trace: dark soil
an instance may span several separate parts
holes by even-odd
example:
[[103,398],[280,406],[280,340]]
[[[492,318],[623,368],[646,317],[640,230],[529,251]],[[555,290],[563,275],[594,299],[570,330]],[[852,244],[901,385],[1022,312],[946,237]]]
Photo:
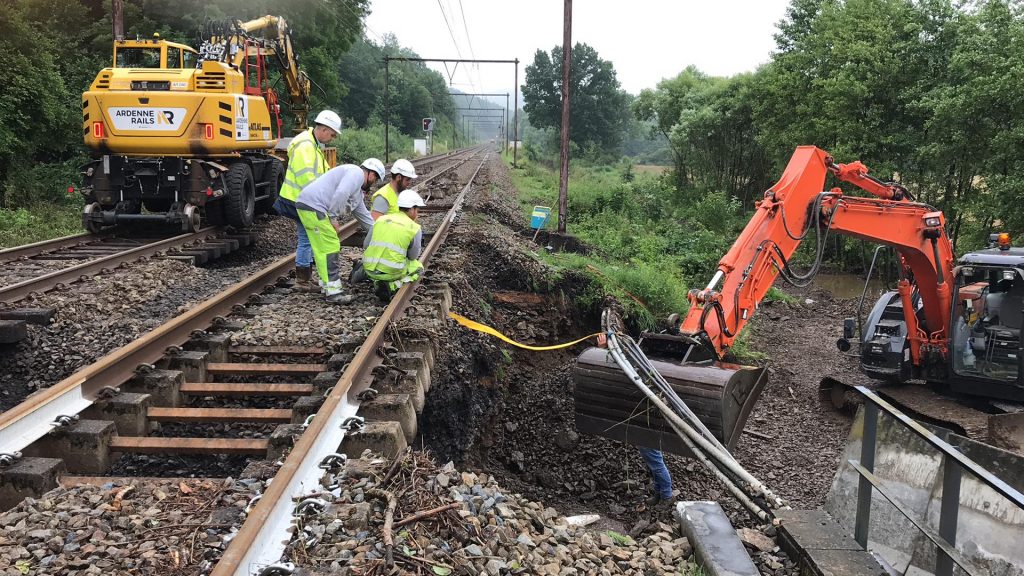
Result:
[[[440,338],[438,359],[418,441],[433,451],[440,461],[452,460],[461,467],[476,468],[497,476],[501,485],[556,508],[565,515],[592,511],[621,522],[627,529],[651,518],[643,503],[650,490],[648,473],[635,448],[609,439],[577,434],[574,423],[572,373],[576,356],[591,343],[551,352],[526,351],[454,325]],[[829,372],[838,372],[843,381],[857,381],[856,361],[838,353],[834,343],[855,302],[832,300],[827,293],[815,291],[792,293],[816,301],[809,305],[769,304],[753,322],[753,348],[768,355],[770,380],[746,427],[770,439],[744,435],[736,452],[742,463],[780,495],[800,507],[815,507],[824,500],[849,428],[849,419],[818,403],[817,382]],[[450,283],[455,312],[491,326],[515,340],[529,344],[548,344],[572,340],[597,331],[598,310],[584,307],[581,296],[591,289],[589,278],[552,272],[531,255],[544,248],[523,232],[523,220],[504,166],[493,161],[482,174],[484,179],[460,224],[456,226],[433,272],[434,278]],[[739,506],[698,462],[669,454],[666,459],[682,499],[718,499],[739,523],[748,521]]]

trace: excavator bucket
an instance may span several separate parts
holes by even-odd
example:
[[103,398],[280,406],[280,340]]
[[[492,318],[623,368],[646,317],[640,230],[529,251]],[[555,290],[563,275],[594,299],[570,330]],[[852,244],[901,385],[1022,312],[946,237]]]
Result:
[[[574,372],[575,392],[575,417],[577,429],[581,432],[613,439],[644,447],[655,448],[686,456],[690,455],[684,444],[658,411],[620,369],[604,348],[589,348],[578,358]],[[738,441],[746,421],[766,382],[767,375],[764,369],[710,361],[697,364],[650,357],[652,365],[672,386],[678,395],[727,449],[732,450]]]

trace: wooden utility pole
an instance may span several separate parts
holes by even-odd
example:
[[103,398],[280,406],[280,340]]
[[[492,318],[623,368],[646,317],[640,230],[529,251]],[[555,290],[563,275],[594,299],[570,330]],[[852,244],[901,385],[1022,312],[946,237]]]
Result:
[[569,147],[570,97],[571,40],[572,0],[564,0],[564,22],[562,72],[562,104],[560,158],[560,175],[558,224],[557,229],[560,234],[566,232],[568,206],[567,189],[568,183]]
[[124,0],[112,0],[111,4],[112,10],[113,36],[115,40],[124,40],[123,6]]

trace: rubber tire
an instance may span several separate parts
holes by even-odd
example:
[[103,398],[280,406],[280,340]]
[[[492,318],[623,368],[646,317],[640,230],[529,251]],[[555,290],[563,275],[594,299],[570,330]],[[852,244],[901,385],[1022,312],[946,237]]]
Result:
[[243,161],[232,164],[226,176],[227,192],[223,199],[225,220],[230,225],[237,228],[245,228],[252,225],[255,214],[255,190],[253,174],[249,165]]
[[259,213],[273,215],[277,213],[273,207],[279,196],[279,192],[284,181],[285,171],[283,163],[279,160],[275,158],[271,159],[264,172],[266,180],[270,183],[269,195],[267,199],[260,201],[258,207]]

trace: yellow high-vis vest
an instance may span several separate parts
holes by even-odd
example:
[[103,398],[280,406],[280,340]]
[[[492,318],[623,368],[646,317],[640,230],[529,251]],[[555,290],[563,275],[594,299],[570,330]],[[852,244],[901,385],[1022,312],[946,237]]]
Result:
[[313,127],[293,138],[288,147],[288,165],[285,179],[280,191],[280,197],[295,202],[302,189],[328,170],[328,163],[313,133]]
[[397,280],[423,267],[418,260],[408,260],[406,256],[409,247],[421,227],[404,213],[399,212],[382,216],[375,222],[371,232],[371,240],[364,253],[363,264],[366,275],[375,280]]
[[379,197],[383,197],[388,203],[388,210],[385,214],[392,215],[400,212],[397,202],[397,195],[392,186],[391,181],[389,183],[377,190],[372,196],[370,201],[371,211],[374,201]]

